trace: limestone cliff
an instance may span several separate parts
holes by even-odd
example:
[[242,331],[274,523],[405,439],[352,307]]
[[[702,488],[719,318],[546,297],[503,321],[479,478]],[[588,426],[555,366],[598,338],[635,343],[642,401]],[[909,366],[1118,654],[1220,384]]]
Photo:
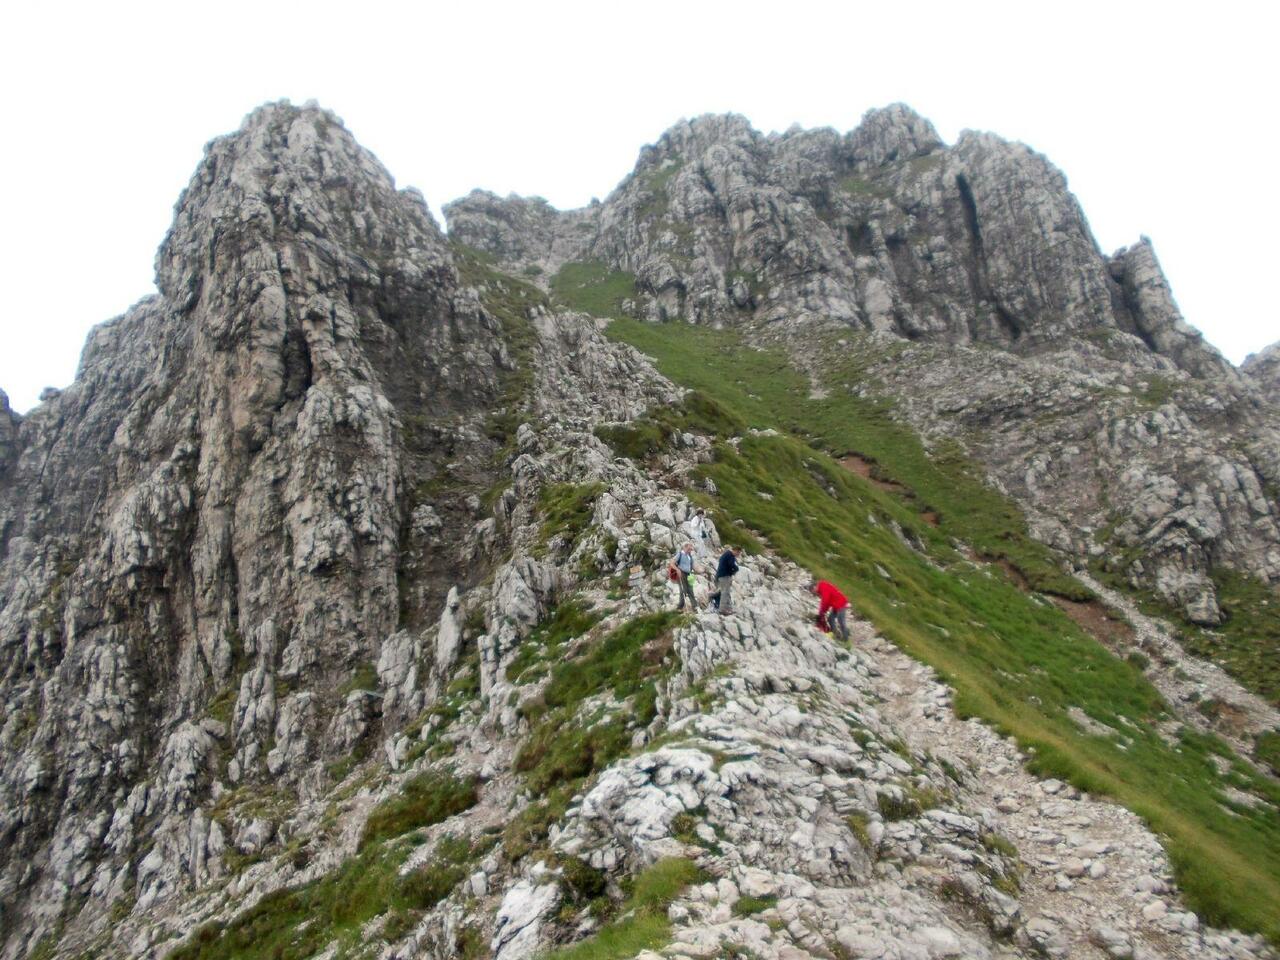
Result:
[[211,789],[272,780],[306,794],[324,785],[318,761],[342,757],[376,735],[380,703],[350,678],[370,673],[398,624],[436,617],[447,590],[484,574],[460,567],[456,549],[475,517],[422,502],[416,490],[444,464],[492,446],[467,423],[497,396],[506,354],[499,325],[460,284],[445,240],[418,194],[396,191],[390,177],[329,113],[280,105],[257,110],[238,133],[210,143],[157,257],[157,295],[91,333],[75,384],[19,421],[0,410],[0,628],[6,713],[0,793],[0,886],[7,925],[28,913],[51,917],[86,896],[113,897],[126,888],[144,905],[174,889],[181,875],[199,883],[236,838],[194,811]]

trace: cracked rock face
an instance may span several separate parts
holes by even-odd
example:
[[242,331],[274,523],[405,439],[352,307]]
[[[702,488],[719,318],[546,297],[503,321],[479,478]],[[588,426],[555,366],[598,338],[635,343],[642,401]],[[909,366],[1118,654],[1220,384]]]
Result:
[[[406,525],[414,489],[458,418],[492,399],[506,357],[497,324],[459,283],[445,239],[418,194],[397,191],[385,170],[327,112],[273,104],[253,113],[238,132],[210,143],[157,257],[158,294],[92,332],[74,385],[19,421],[0,394],[0,629],[7,722],[0,771],[0,886],[8,919],[58,911],[67,897],[132,889],[141,902],[217,873],[218,851],[232,840],[187,819],[214,783],[306,782],[320,758],[348,750],[372,720],[363,704],[341,711],[337,689],[360,664],[373,664],[404,615],[396,578],[416,533]],[[433,616],[450,583],[437,581],[422,603]],[[136,873],[130,865],[145,841],[154,845]],[[451,457],[465,456],[466,440],[452,442]],[[445,533],[461,538],[453,516]]]
[[1147,240],[1108,259],[1099,250],[1064,176],[1039,153],[992,135],[966,131],[953,147],[944,145],[928,121],[901,104],[870,112],[845,136],[828,129],[762,135],[740,116],[704,116],[678,124],[642,151],[635,169],[602,204],[559,214],[541,201],[476,192],[445,207],[452,235],[514,265],[555,271],[565,261],[594,259],[636,275],[642,313],[655,319],[678,317],[708,324],[741,321],[745,316],[792,324],[816,317],[917,339],[989,343],[1024,353],[1096,329],[1130,332],[1195,376],[1234,377],[1234,370],[1181,319]]

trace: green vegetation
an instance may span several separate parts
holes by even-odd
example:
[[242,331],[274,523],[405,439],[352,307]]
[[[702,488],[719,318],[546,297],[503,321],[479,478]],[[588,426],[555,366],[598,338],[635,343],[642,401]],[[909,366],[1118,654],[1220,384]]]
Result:
[[982,834],[981,841],[984,847],[988,850],[1016,861],[1020,857],[1016,846],[1009,840],[1000,834],[988,831]]
[[[628,751],[633,731],[650,723],[656,714],[657,680],[669,651],[671,631],[681,618],[676,611],[642,615],[618,627],[573,660],[558,662],[543,693],[543,705],[529,712],[537,723],[515,759],[516,769],[524,774],[529,787],[537,793],[587,777]],[[630,708],[610,714],[602,707],[588,717],[579,716],[582,703],[588,697],[608,691],[618,700],[631,699]]]
[[1143,404],[1153,408],[1158,407],[1171,400],[1180,381],[1160,375],[1153,375],[1148,377],[1145,383],[1133,395]]
[[417,828],[433,825],[472,807],[478,799],[477,782],[473,779],[463,780],[444,773],[426,772],[407,780],[402,786],[400,794],[385,801],[372,811],[366,823],[360,842],[361,849],[388,838],[399,836]]
[[540,800],[530,804],[509,821],[503,832],[503,850],[509,860],[514,863],[534,851],[542,848],[552,825],[563,818],[573,794],[572,784],[563,784],[552,789]]
[[545,548],[550,539],[558,535],[566,539],[570,553],[589,525],[595,500],[605,489],[605,484],[595,482],[579,484],[562,483],[546,485],[539,494],[539,507],[544,518],[540,531],[540,546]]
[[1273,773],[1280,777],[1280,731],[1265,731],[1255,737],[1254,759],[1270,768]]
[[734,904],[732,909],[736,916],[748,916],[763,912],[774,907],[777,901],[777,896],[756,897],[750,896],[741,896]]
[[422,911],[436,905],[468,874],[467,865],[491,848],[495,838],[482,838],[474,843],[463,837],[444,837],[438,842],[431,861],[401,877],[398,872],[412,846],[382,839],[363,844],[358,854],[325,876],[301,886],[274,891],[229,922],[204,924],[170,955],[175,960],[242,960],[249,957],[269,957],[273,960],[304,960],[319,953],[336,940],[343,949],[358,945],[362,927],[376,916],[388,915],[381,935],[391,941],[406,934]]
[[[1116,561],[1095,561],[1093,571],[1100,581],[1132,597],[1145,614],[1168,621],[1181,645],[1191,653],[1218,664],[1242,685],[1275,705],[1280,707],[1280,592],[1255,577],[1221,567],[1212,570],[1211,574],[1224,621],[1215,627],[1204,627],[1188,621],[1182,609],[1149,594],[1138,594],[1124,574],[1133,560],[1143,557],[1142,548],[1136,546],[1116,551]],[[1111,531],[1105,530],[1098,535],[1099,543],[1111,540]]]
[[886,822],[917,817],[925,810],[935,808],[941,804],[943,797],[936,791],[928,789],[924,790],[909,787],[902,791],[901,796],[883,792],[876,797],[879,811]]
[[612,448],[616,455],[629,458],[639,462],[645,461],[661,452],[671,441],[674,431],[666,424],[650,419],[623,424],[599,426],[594,429],[594,434]]
[[1217,628],[1212,630],[1186,625],[1181,637],[1183,645],[1193,653],[1221,664],[1233,676],[1275,705],[1280,706],[1280,593],[1256,578],[1223,568],[1216,568],[1212,575],[1225,621]]
[[665,945],[670,940],[671,926],[666,914],[667,909],[686,887],[702,879],[701,873],[691,861],[681,858],[664,858],[636,876],[630,896],[617,912],[621,919],[610,923],[586,940],[545,954],[540,960],[625,960],[644,950],[655,949]]
[[869,829],[870,819],[863,813],[854,813],[846,816],[846,823],[854,836],[865,850],[872,851],[875,846],[870,837]]
[[677,159],[660,168],[646,172],[641,178],[643,188],[649,195],[648,200],[640,206],[638,213],[640,218],[656,217],[660,219],[665,217],[669,211],[670,203],[668,188],[670,182],[683,166],[683,161]]
[[507,680],[514,683],[527,683],[539,678],[547,673],[551,665],[559,661],[567,643],[584,634],[601,619],[601,615],[586,609],[580,602],[571,599],[559,604],[548,618],[530,633],[521,643],[515,656],[508,665],[505,672]]
[[610,445],[617,455],[639,461],[647,460],[665,448],[678,432],[696,432],[711,435],[730,436],[746,431],[746,423],[704,393],[694,390],[680,398],[672,397],[669,404],[651,409],[646,416],[621,424],[599,426],[594,431],[595,435]]
[[[437,758],[452,751],[452,745],[444,739],[444,735],[462,714],[464,708],[478,699],[480,695],[479,654],[474,651],[459,667],[443,696],[408,725],[403,732],[407,737],[421,737],[408,751],[407,762],[412,763],[425,754],[430,754]],[[424,738],[420,736],[425,726],[428,732]]]
[[628,272],[612,271],[601,261],[582,261],[565,263],[549,283],[555,298],[567,307],[602,317],[623,317],[623,302],[636,299],[638,295],[634,275]]
[[886,184],[870,180],[864,177],[853,175],[841,179],[837,184],[838,189],[853,196],[881,199],[889,197],[893,194],[892,188]]
[[344,697],[357,690],[374,691],[378,690],[378,676],[374,664],[366,661],[358,665],[349,680],[339,688],[339,695]]
[[[1226,776],[1219,772],[1213,758],[1233,756],[1222,742],[1184,728],[1176,744],[1165,743],[1158,728],[1171,719],[1165,703],[1136,666],[1112,655],[1056,607],[1027,595],[1028,586],[1083,600],[1089,593],[1059,570],[1050,552],[1027,537],[1025,522],[1013,504],[988,487],[955,448],[927,455],[913,433],[891,419],[889,407],[853,394],[861,372],[855,360],[846,360],[827,373],[828,398],[811,399],[809,383],[781,353],[740,345],[740,336],[686,325],[616,321],[609,332],[655,357],[660,370],[680,384],[697,389],[754,428],[776,428],[780,436],[743,436],[737,446],[718,443],[715,462],[702,469],[717,487],[721,514],[740,519],[781,554],[842,586],[859,612],[902,649],[931,665],[957,690],[955,705],[960,715],[980,717],[1018,739],[1035,772],[1068,780],[1080,789],[1113,797],[1144,817],[1162,835],[1188,902],[1209,922],[1263,932],[1280,943],[1280,787],[1237,761]],[[1072,706],[1124,735],[1100,736],[1080,730],[1067,713]],[[1253,808],[1218,802],[1228,783],[1268,801]],[[966,542],[1001,567],[976,563],[953,543]],[[847,467],[837,460],[848,452],[861,458]],[[854,467],[870,463],[872,477],[862,477]]]

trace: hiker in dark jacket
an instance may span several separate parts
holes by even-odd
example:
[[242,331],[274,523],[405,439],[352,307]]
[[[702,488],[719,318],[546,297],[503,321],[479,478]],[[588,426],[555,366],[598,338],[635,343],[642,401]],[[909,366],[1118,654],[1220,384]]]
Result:
[[845,641],[849,640],[849,632],[847,624],[847,610],[850,602],[841,591],[828,581],[812,581],[809,586],[810,592],[818,596],[820,600],[818,615],[818,625],[827,632],[834,627]]
[[718,589],[712,600],[720,614],[732,614],[731,586],[733,577],[739,570],[737,559],[741,555],[742,551],[740,547],[729,547],[720,556],[716,572]]

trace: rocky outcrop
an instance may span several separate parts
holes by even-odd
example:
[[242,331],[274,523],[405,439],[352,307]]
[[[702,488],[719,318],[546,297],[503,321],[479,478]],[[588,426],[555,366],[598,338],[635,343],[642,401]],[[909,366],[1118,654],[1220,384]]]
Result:
[[1171,358],[1178,367],[1197,377],[1238,387],[1240,381],[1235,369],[1212,348],[1205,343],[1201,334],[1185,322],[1174,301],[1170,287],[1157,260],[1150,240],[1144,236],[1137,245],[1118,251],[1110,260],[1109,267],[1113,278],[1120,284],[1133,325],[1130,331],[1138,336],[1159,355]]
[[1280,402],[1280,343],[1275,343],[1257,353],[1248,355],[1242,365],[1240,370],[1253,379],[1273,400]]
[[1156,353],[1197,377],[1232,378],[1233,369],[1180,318],[1148,240],[1109,259],[1100,252],[1063,174],[1033,150],[989,134],[966,131],[952,148],[943,144],[929,122],[901,104],[869,112],[852,132],[793,130],[765,137],[740,116],[703,116],[678,124],[642,151],[635,169],[600,206],[558,215],[540,202],[475,193],[445,208],[453,235],[510,263],[553,272],[569,260],[596,260],[635,275],[645,315],[717,324],[753,317],[792,326],[813,318],[920,339],[991,344],[1026,354],[1096,331],[1121,331],[1138,336]]
[[0,389],[0,475],[2,475],[16,451],[16,438],[20,421],[17,415],[10,408],[7,395]]
[[450,582],[437,578],[407,606],[399,582],[416,571],[401,561],[416,550],[425,569],[459,567],[450,552],[474,519],[445,511],[432,542],[410,519],[426,508],[422,485],[440,466],[487,459],[492,442],[464,424],[483,418],[509,360],[499,325],[459,281],[446,243],[419,194],[396,191],[391,178],[329,112],[280,104],[256,110],[237,133],[210,143],[156,259],[159,294],[91,333],[75,384],[19,421],[0,411],[0,515],[5,549],[0,568],[0,642],[6,715],[0,776],[0,887],[7,927],[58,915],[69,898],[109,901],[128,889],[144,904],[213,875],[237,818],[190,820],[208,794],[271,778],[286,792],[323,786],[322,761],[353,749],[350,719],[336,709],[349,677],[379,660],[381,644],[402,623],[435,616]]

